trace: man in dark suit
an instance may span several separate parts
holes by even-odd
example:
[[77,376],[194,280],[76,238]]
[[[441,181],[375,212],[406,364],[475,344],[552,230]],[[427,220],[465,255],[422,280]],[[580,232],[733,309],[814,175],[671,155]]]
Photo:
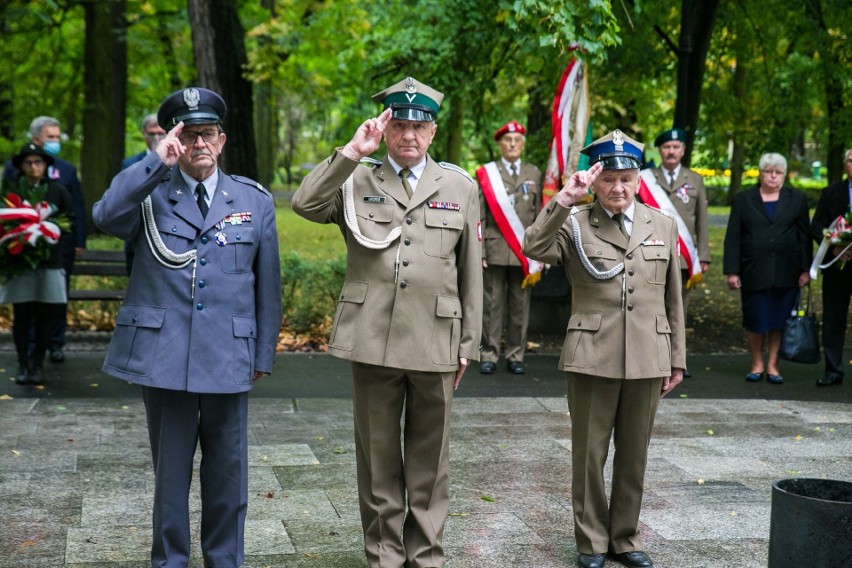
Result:
[[509,372],[520,375],[525,372],[523,363],[526,341],[532,285],[540,276],[542,265],[525,257],[521,251],[523,232],[535,219],[541,205],[542,175],[538,168],[521,160],[525,144],[526,129],[518,122],[510,121],[498,129],[494,136],[500,148],[501,159],[484,165],[476,173],[480,188],[480,212],[483,236],[482,259],[484,291],[482,341],[480,372],[484,374],[494,374],[500,353],[500,346],[503,335],[504,307],[507,311],[505,342],[505,358]]
[[130,278],[127,295],[116,317],[116,328],[102,369],[109,375],[142,385],[155,477],[151,566],[188,566],[190,551],[189,495],[196,445],[201,447],[201,547],[205,566],[237,568],[244,562],[244,532],[248,495],[247,417],[248,393],[255,381],[272,370],[281,319],[281,285],[274,203],[271,194],[254,181],[220,171],[217,160],[227,140],[221,124],[227,108],[220,95],[202,88],[186,88],[167,97],[159,107],[158,122],[169,133],[146,158],[119,173],[93,209],[93,220],[102,230],[135,243],[136,269]]
[[[73,238],[63,243],[61,253],[66,282],[66,289],[70,289],[70,280],[73,270],[75,256],[86,248],[86,206],[76,167],[70,163],[58,157],[61,147],[62,134],[59,121],[50,116],[39,116],[32,121],[28,132],[33,143],[53,156],[54,162],[48,169],[47,178],[65,187],[71,195],[75,218]],[[62,311],[61,321],[56,322],[56,331],[50,341],[49,348],[49,357],[52,362],[59,363],[65,361],[64,348],[67,323],[66,319],[67,303],[66,309]],[[9,160],[5,165],[3,180],[16,181],[23,173]]]
[[[852,292],[852,264],[847,262],[852,259],[852,250],[844,250],[844,245],[837,245],[830,248],[822,262],[827,263],[840,255],[840,260],[822,271],[823,313],[823,328],[822,333],[825,363],[824,376],[817,380],[817,385],[822,386],[838,385],[842,383],[844,374],[843,348],[845,341],[848,311]],[[824,230],[839,216],[849,213],[852,200],[852,148],[845,153],[845,163],[846,179],[823,190],[816,208],[811,224],[811,234],[818,244],[822,242]]]
[[[159,125],[157,121],[157,115],[152,113],[146,116],[141,123],[141,129],[147,148],[143,151],[128,157],[122,161],[122,170],[142,160],[155,149],[157,144],[165,137],[166,133]],[[132,240],[126,240],[125,245],[126,266],[128,274],[131,273],[134,255],[134,250]]]

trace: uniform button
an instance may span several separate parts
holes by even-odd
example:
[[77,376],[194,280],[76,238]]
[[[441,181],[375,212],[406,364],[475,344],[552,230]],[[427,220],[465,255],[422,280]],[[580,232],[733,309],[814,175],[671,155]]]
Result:
[[236,239],[237,241],[241,240],[241,235],[239,234],[236,235]]
[[634,293],[634,289],[633,287],[629,287],[628,289],[628,293]]
[[407,266],[409,265],[409,261],[408,259],[404,259],[402,262],[403,266]]
[[631,269],[627,271],[629,276],[633,276],[634,275],[634,271],[635,270]]
[[400,287],[404,289],[408,286],[408,282],[404,280],[400,283]]
[[627,260],[632,260],[633,258],[632,252],[630,255],[629,253],[626,257]]
[[410,225],[413,223],[413,219],[411,217],[407,217],[409,218],[406,218],[406,222],[409,226]]
[[197,310],[201,311],[202,310],[204,309],[204,304],[199,302],[197,305]]
[[207,244],[208,240],[209,239],[205,236],[201,238],[201,243],[203,244]]
[[207,259],[205,258],[201,258],[199,262],[202,266],[205,266],[207,263]]
[[131,320],[131,323],[136,323],[137,321],[137,317],[135,316],[133,316]]
[[409,246],[411,242],[410,239],[406,238],[404,242],[405,245],[408,246]]
[[151,169],[151,166],[146,166],[145,171],[146,173],[150,173]]
[[631,304],[628,304],[627,307],[628,311],[632,311],[634,308],[635,307]]
[[446,226],[449,223],[446,220],[442,220],[442,225]]
[[373,217],[374,219],[374,215],[372,212],[368,214],[368,218],[372,219]]
[[198,285],[200,288],[204,288],[206,286],[206,282],[204,280],[200,280],[198,284]]
[[171,228],[171,232],[176,233],[177,231],[176,225]]

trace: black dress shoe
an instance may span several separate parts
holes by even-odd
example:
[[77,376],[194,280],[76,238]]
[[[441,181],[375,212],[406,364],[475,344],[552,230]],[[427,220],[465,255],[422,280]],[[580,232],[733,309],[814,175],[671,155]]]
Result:
[[615,560],[630,568],[648,568],[653,566],[653,563],[648,555],[641,551],[631,551],[612,555]]
[[15,378],[15,383],[19,385],[23,385],[27,384],[27,380],[28,374],[26,366],[20,366],[17,374]]
[[51,362],[56,363],[60,363],[65,361],[65,357],[64,353],[61,349],[57,348],[50,351],[49,357]]
[[525,374],[525,369],[523,363],[518,361],[507,361],[507,367],[510,373],[517,375],[521,375]]
[[34,367],[29,370],[27,377],[27,383],[34,385],[40,385],[44,383],[43,371],[43,367]]
[[817,386],[829,386],[838,385],[842,384],[843,378],[842,376],[838,376],[824,376],[816,381]]
[[692,376],[692,374],[687,370],[689,369],[684,369],[683,372],[683,378],[691,378]]
[[489,361],[485,361],[480,363],[480,374],[494,374],[496,370],[496,363]]
[[577,565],[581,568],[603,568],[605,561],[605,554],[587,554],[579,553],[577,561]]

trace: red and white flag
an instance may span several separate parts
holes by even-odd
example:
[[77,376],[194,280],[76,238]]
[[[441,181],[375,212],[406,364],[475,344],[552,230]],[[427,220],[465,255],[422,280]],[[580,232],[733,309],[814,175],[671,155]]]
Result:
[[664,189],[660,187],[650,169],[640,170],[640,181],[638,193],[640,200],[645,204],[661,211],[675,219],[678,229],[678,248],[680,255],[686,260],[689,278],[686,284],[689,289],[700,283],[703,277],[697,248],[690,232],[686,226],[685,222],[672,203]]
[[[577,56],[573,54],[560,80],[554,99],[552,109],[552,138],[550,155],[545,173],[542,194],[543,206],[562,188],[562,180],[577,171],[580,158],[580,151],[585,145],[589,120],[588,82],[586,65]],[[572,52],[576,49],[576,45],[572,47]]]

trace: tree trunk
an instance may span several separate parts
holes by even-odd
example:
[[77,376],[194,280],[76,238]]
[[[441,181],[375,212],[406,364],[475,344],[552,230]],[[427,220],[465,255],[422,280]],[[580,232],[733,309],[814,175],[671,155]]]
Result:
[[[267,188],[271,187],[274,180],[276,168],[276,151],[279,146],[278,137],[278,118],[274,88],[271,81],[267,79],[256,86],[256,91],[254,113],[254,124],[256,136],[258,181]],[[261,0],[261,6],[267,10],[272,18],[276,15],[275,4],[274,0]],[[270,40],[267,35],[260,38],[261,45],[268,44]]]
[[743,52],[738,49],[736,64],[732,81],[732,86],[734,102],[734,126],[731,139],[732,148],[729,166],[731,174],[727,200],[728,204],[732,204],[734,195],[742,189],[742,179],[744,171],[745,148],[743,142],[743,133],[748,129],[747,102],[747,90],[746,57],[742,56]]
[[220,158],[220,167],[226,172],[257,179],[258,174],[253,123],[252,85],[242,74],[247,62],[244,40],[245,33],[240,23],[235,0],[188,0],[188,9],[196,67],[198,71],[199,85],[219,93],[225,101],[228,108],[224,123],[228,139],[226,147]]
[[677,96],[673,126],[684,129],[687,133],[687,146],[682,162],[688,167],[691,161],[691,153],[699,112],[701,91],[706,64],[706,58],[720,0],[683,0],[681,8],[681,26],[678,51],[678,63]]
[[125,126],[127,65],[125,0],[109,0],[105,1],[87,0],[83,3],[85,12],[84,96],[83,123],[83,141],[81,161],[81,183],[89,214],[93,203],[99,199],[115,174],[119,171],[125,151]]
[[446,154],[440,161],[447,161],[454,164],[459,164],[461,159],[461,152],[463,132],[464,104],[464,99],[461,97],[452,97],[450,100],[448,118],[446,122],[448,128],[447,139]]

